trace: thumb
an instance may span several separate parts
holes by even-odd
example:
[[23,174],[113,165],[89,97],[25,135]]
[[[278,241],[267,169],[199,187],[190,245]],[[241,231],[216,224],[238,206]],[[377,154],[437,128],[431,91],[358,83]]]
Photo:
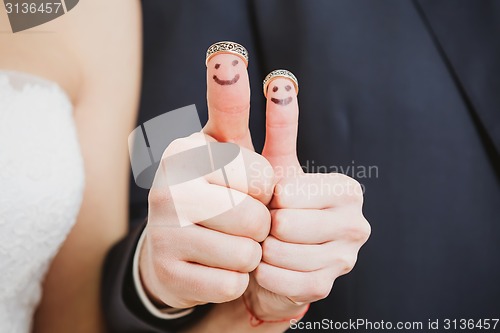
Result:
[[232,142],[249,149],[253,150],[249,128],[248,124],[249,120],[250,104],[250,90],[249,79],[247,70],[248,58],[248,54],[245,48],[239,44],[232,42],[219,42],[212,45],[207,52],[207,100],[209,117],[204,132],[221,142]]
[[267,99],[266,116],[266,137],[262,155],[270,162],[274,169],[275,174],[278,179],[294,175],[302,172],[297,156],[296,149],[298,126],[298,119],[299,111],[297,98],[298,88],[298,83],[296,78],[291,72],[284,70],[275,70],[268,75],[264,81],[264,93]]

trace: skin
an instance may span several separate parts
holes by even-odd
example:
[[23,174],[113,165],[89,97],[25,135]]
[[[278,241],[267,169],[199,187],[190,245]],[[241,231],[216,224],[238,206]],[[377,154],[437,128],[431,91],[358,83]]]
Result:
[[[127,138],[134,125],[139,95],[141,34],[140,7],[138,1],[100,0],[82,1],[71,11],[57,19],[24,32],[12,34],[4,9],[0,11],[0,30],[5,33],[0,34],[0,69],[15,70],[30,73],[55,82],[68,94],[74,106],[74,117],[85,166],[85,189],[83,202],[76,224],[54,259],[43,284],[43,297],[35,315],[33,332],[104,332],[99,295],[101,269],[105,255],[112,245],[125,235],[127,228],[128,186],[129,168]],[[118,7],[121,15],[115,15]],[[108,20],[112,17],[113,24]]]
[[[292,102],[293,98],[293,96],[288,96],[286,97],[280,98],[272,97],[270,98],[271,102],[275,103],[276,104],[285,106]],[[285,91],[289,91],[293,88],[292,87],[291,85],[287,83],[286,85],[281,87],[283,90],[283,87]],[[280,89],[277,84],[272,87],[272,92],[275,93]]]
[[[232,85],[237,83],[240,77],[240,76],[237,72],[232,79],[228,80],[221,79],[215,74],[214,73],[213,79],[217,84],[222,85]],[[236,59],[235,59],[231,61],[231,65],[234,67],[235,67],[239,64],[240,60]],[[217,70],[219,69],[221,65],[220,63],[216,63],[214,66],[215,70]]]
[[[203,319],[190,328],[187,332],[282,332],[288,328],[289,322],[266,323],[252,328],[243,300],[247,301],[250,310],[260,319],[271,321],[300,317],[308,304],[327,297],[336,278],[352,270],[359,250],[369,237],[370,227],[362,213],[363,196],[360,185],[354,180],[341,174],[305,174],[300,167],[296,153],[299,108],[297,100],[291,81],[285,78],[277,78],[269,85],[284,88],[269,91],[266,112],[266,140],[262,155],[254,152],[248,127],[250,92],[246,67],[230,64],[239,57],[228,54],[218,54],[207,63],[207,99],[210,119],[202,132],[174,142],[163,155],[169,156],[200,145],[201,140],[237,143],[243,148],[246,171],[236,175],[229,184],[229,191],[236,191],[247,198],[242,203],[222,214],[188,227],[175,227],[176,213],[172,196],[164,179],[169,167],[163,163],[158,171],[149,198],[149,220],[144,244],[140,257],[140,273],[146,292],[156,304],[180,309],[208,303],[216,303],[212,311]],[[226,183],[216,177],[207,176],[194,183],[182,205],[209,212],[219,199],[223,201],[228,190]],[[221,85],[213,76],[227,81],[239,75],[237,82]],[[327,190],[303,193],[300,188],[323,188]],[[193,208],[192,220],[196,221],[196,210]],[[251,185],[247,188],[240,185],[246,182]]]

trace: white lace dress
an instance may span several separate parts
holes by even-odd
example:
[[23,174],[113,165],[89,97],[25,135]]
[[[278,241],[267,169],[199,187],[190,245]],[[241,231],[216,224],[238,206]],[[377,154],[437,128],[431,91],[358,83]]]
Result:
[[0,333],[21,333],[30,332],[33,315],[42,293],[41,284],[51,261],[73,226],[80,207],[84,184],[83,162],[78,143],[73,116],[73,108],[66,94],[56,84],[25,74],[0,70]]

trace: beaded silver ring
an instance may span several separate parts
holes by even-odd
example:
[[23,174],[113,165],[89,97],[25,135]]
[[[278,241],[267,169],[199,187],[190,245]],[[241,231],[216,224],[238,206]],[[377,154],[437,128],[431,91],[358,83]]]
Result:
[[234,42],[226,41],[222,41],[213,44],[209,47],[206,53],[206,64],[208,67],[208,62],[211,58],[217,54],[222,53],[234,54],[239,57],[244,61],[246,66],[248,67],[248,60],[249,62],[248,52],[245,47],[240,44]]
[[263,89],[264,95],[267,99],[267,92],[268,86],[274,79],[279,78],[284,78],[288,79],[292,81],[296,91],[297,95],[299,91],[298,81],[294,74],[291,72],[287,70],[283,69],[279,69],[271,72],[267,75],[263,81]]

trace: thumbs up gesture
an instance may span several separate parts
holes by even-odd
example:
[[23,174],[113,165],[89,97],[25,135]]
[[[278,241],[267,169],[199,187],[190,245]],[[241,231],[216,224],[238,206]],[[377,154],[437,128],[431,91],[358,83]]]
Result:
[[[149,217],[139,263],[141,280],[148,296],[159,307],[187,308],[204,303],[225,303],[235,300],[245,304],[252,317],[260,322],[273,322],[300,316],[308,304],[328,296],[336,278],[349,272],[354,267],[359,249],[369,237],[370,227],[362,213],[363,194],[360,185],[354,180],[342,174],[308,174],[303,172],[297,157],[296,150],[299,110],[297,98],[298,84],[294,76],[286,71],[273,72],[266,82],[265,91],[267,99],[266,122],[266,140],[262,155],[255,153],[248,125],[250,106],[250,94],[246,52],[237,52],[240,45],[228,42],[213,45],[224,44],[225,52],[213,52],[207,59],[207,96],[209,119],[202,132],[174,142],[166,149],[149,196]],[[183,171],[168,162],[168,158],[205,144],[239,145],[239,157],[219,171],[205,174],[177,189],[169,185],[168,178],[174,173]],[[178,222],[180,215],[191,224],[181,227]],[[214,152],[209,152],[212,165],[216,164]]]
[[262,243],[262,261],[252,274],[250,286],[244,296],[251,311],[258,320],[271,322],[286,318],[293,318],[302,313],[307,304],[328,297],[336,278],[351,271],[356,261],[359,249],[367,240],[370,234],[370,227],[362,213],[363,196],[361,187],[357,181],[345,175],[336,173],[324,174],[309,174],[302,171],[296,153],[299,109],[297,100],[298,84],[292,73],[282,70],[270,73],[271,79],[266,82],[264,87],[267,99],[266,122],[266,139],[262,155],[271,163],[275,174],[275,185],[272,199],[268,207],[271,213],[271,228],[269,236]]
[[[149,194],[148,222],[139,260],[140,277],[147,296],[160,308],[168,307],[181,309],[208,303],[225,303],[239,298],[248,287],[249,273],[255,269],[261,260],[262,252],[260,244],[269,234],[271,217],[267,206],[273,194],[274,178],[272,167],[264,157],[254,152],[248,125],[250,106],[250,90],[245,58],[233,53],[218,52],[207,62],[207,98],[209,113],[209,120],[202,132],[172,142],[164,153]],[[179,159],[200,147],[207,147],[209,164],[214,165],[222,164],[216,150],[231,152],[236,144],[239,151],[238,156],[222,168],[208,173],[200,173],[196,179],[180,183],[176,180],[205,167],[200,165],[202,159],[195,156],[191,159]],[[259,172],[248,173],[251,168]]]

